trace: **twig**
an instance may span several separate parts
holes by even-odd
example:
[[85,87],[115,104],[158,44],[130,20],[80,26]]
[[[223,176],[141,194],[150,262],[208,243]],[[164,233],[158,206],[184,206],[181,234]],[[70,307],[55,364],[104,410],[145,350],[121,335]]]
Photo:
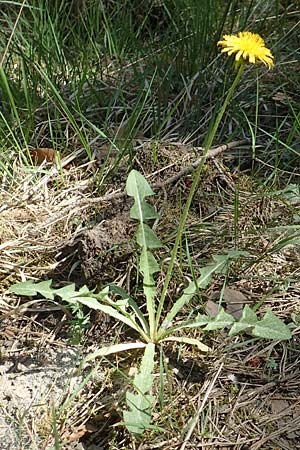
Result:
[[[74,203],[72,200],[68,206],[69,207],[64,207],[63,211],[60,211],[59,214],[52,218],[47,222],[42,225],[39,230],[43,229],[62,219],[69,214],[69,211],[83,209],[95,204],[101,204],[120,199],[125,198],[127,195],[125,191],[118,190],[105,195],[100,197],[86,198],[79,200],[76,197],[76,208],[74,208]],[[190,165],[185,167],[181,171],[169,178],[161,182],[151,185],[152,190],[163,189],[168,185],[174,183],[184,176],[196,169],[202,160],[203,156],[200,157]],[[222,145],[213,149],[208,152],[207,158],[211,159],[215,157],[226,150],[242,145],[248,142],[246,139],[241,141],[235,141],[228,144]],[[1,207],[0,210],[1,213]]]
[[[100,197],[89,198],[85,198],[81,200],[76,199],[76,210],[83,208],[88,207],[94,204],[106,203],[113,200],[117,200],[123,198],[127,196],[126,192],[118,190],[120,191],[115,191]],[[201,162],[203,155],[190,165],[183,168],[180,172],[161,182],[155,183],[150,187],[154,190],[163,189],[168,185],[174,183],[184,176],[196,169]],[[239,141],[235,141],[228,144],[222,145],[213,149],[208,152],[207,157],[209,159],[215,158],[218,155],[226,150],[242,145],[248,142],[247,140],[243,140]],[[42,228],[50,225],[55,221],[60,220],[56,217],[51,219],[51,222],[47,222],[46,224],[43,224]],[[68,214],[68,210],[65,209],[59,215],[60,219],[61,218]],[[74,209],[73,202],[68,206],[69,210]],[[198,147],[197,150],[204,150]]]
[[292,418],[283,426],[281,425],[278,429],[271,433],[269,433],[265,436],[259,438],[259,440],[250,447],[250,450],[257,450],[261,449],[263,445],[269,441],[273,441],[273,440],[281,435],[286,436],[288,432],[299,431],[300,419],[298,415],[296,417],[292,419]]
[[[203,156],[200,157],[190,165],[183,168],[181,171],[164,181],[153,185],[152,188],[155,189],[163,187],[167,185],[175,182],[182,177],[190,173],[199,166],[203,158]],[[207,159],[211,159],[214,158],[221,153],[229,149],[248,143],[248,140],[243,140],[239,141],[235,141],[228,144],[222,145],[213,149],[209,151],[207,155]],[[199,149],[204,150],[201,148],[197,148],[196,146],[195,150]]]
[[[190,165],[185,167],[180,171],[174,175],[161,182],[155,183],[150,187],[154,190],[161,189],[165,187],[170,184],[174,183],[184,176],[190,173],[198,167],[204,157],[202,156],[199,158]],[[124,191],[120,192],[115,191],[111,193],[101,197],[91,198],[85,199],[79,202],[78,206],[84,206],[97,203],[103,202],[107,202],[111,200],[119,199],[125,197],[127,195]],[[248,140],[242,140],[240,141],[235,141],[228,144],[222,145],[213,149],[209,151],[207,155],[207,159],[211,159],[215,157],[226,150],[248,143]],[[200,149],[199,147],[195,149]]]

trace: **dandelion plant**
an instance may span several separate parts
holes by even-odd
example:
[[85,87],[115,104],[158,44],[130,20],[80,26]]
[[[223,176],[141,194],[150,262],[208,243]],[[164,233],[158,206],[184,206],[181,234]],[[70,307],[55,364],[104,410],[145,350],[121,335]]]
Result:
[[[242,316],[238,321],[222,308],[215,318],[205,314],[200,314],[188,320],[178,320],[178,314],[200,290],[207,287],[215,274],[226,274],[231,261],[248,255],[244,252],[229,250],[221,255],[214,255],[209,262],[174,302],[169,311],[165,311],[165,299],[174,270],[174,265],[192,200],[200,178],[206,159],[225,111],[247,63],[261,62],[271,69],[274,65],[272,52],[266,48],[263,40],[259,35],[248,32],[242,32],[237,35],[225,35],[218,45],[222,47],[222,52],[235,56],[237,73],[205,141],[203,158],[195,172],[193,182],[182,214],[162,291],[159,296],[156,284],[156,275],[160,270],[159,257],[155,252],[164,246],[151,226],[151,221],[160,217],[153,206],[147,202],[147,198],[155,194],[147,181],[139,172],[132,170],[127,178],[126,193],[134,200],[130,212],[130,217],[137,222],[136,241],[139,248],[139,257],[138,268],[143,280],[143,292],[146,302],[146,312],[126,291],[115,285],[111,284],[97,293],[83,286],[78,292],[73,285],[58,289],[51,288],[51,281],[38,283],[28,282],[20,283],[11,287],[10,291],[22,295],[35,295],[39,293],[52,302],[57,295],[70,304],[81,304],[103,312],[123,323],[135,332],[137,339],[133,342],[120,343],[99,349],[86,357],[82,364],[97,357],[133,349],[144,349],[140,367],[126,394],[126,407],[123,413],[123,419],[126,426],[131,433],[137,436],[150,427],[153,408],[156,398],[153,392],[153,385],[155,365],[155,353],[157,345],[172,341],[194,345],[203,353],[208,352],[209,348],[205,343],[186,334],[190,328],[202,328],[204,340],[206,332],[227,328],[230,336],[247,332],[258,338],[274,339],[278,340],[291,338],[290,328],[279,320],[269,309],[261,319],[249,306],[245,306]],[[181,330],[186,330],[184,335]]]

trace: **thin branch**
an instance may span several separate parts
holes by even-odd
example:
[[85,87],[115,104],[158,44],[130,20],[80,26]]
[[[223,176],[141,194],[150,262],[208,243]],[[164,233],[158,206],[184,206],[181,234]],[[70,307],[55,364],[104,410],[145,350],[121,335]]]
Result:
[[[165,187],[170,184],[174,183],[187,174],[192,172],[198,167],[204,157],[202,156],[191,164],[183,168],[181,171],[161,182],[155,183],[150,187],[154,190],[161,189]],[[77,206],[82,206],[119,199],[127,196],[126,192],[122,191],[115,192],[99,197],[84,199],[77,204]],[[211,159],[214,158],[221,153],[229,149],[246,144],[249,141],[245,140],[235,141],[228,144],[222,145],[213,149],[208,152],[207,159]]]
[[[204,157],[202,156],[199,158],[190,165],[183,168],[181,171],[164,181],[153,185],[152,188],[155,189],[165,187],[166,185],[174,183],[182,177],[190,173],[198,167]],[[229,149],[248,143],[248,140],[243,140],[239,141],[235,141],[228,144],[222,145],[213,149],[209,151],[207,155],[207,159],[211,159],[214,158],[221,153]]]

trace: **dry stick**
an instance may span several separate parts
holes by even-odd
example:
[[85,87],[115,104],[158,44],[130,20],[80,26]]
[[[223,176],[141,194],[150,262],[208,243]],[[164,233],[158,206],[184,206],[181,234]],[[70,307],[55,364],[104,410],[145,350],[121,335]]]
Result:
[[263,445],[269,441],[271,441],[276,438],[283,434],[284,438],[288,432],[292,432],[296,430],[299,431],[300,419],[298,415],[293,419],[289,420],[289,422],[284,426],[279,426],[281,427],[277,430],[271,433],[266,436],[259,438],[259,440],[250,447],[250,450],[257,450],[261,449]]
[[205,405],[212,390],[221,371],[224,363],[221,363],[213,379],[210,383],[206,391],[200,406],[195,416],[192,421],[191,425],[187,433],[182,445],[181,444],[180,450],[184,450],[186,445],[190,438],[199,419],[199,417],[204,408]]
[[[191,172],[198,167],[204,157],[202,156],[190,165],[184,168],[179,172],[173,176],[162,182],[153,185],[152,188],[157,189],[155,188],[160,188],[172,183],[176,182],[177,180]],[[222,145],[213,149],[208,152],[207,157],[208,159],[212,159],[222,152],[235,147],[248,143],[248,140],[242,140],[240,141],[235,141],[228,144]]]
[[[88,198],[80,200],[76,199],[76,212],[78,209],[88,207],[94,204],[105,203],[113,200],[117,200],[123,198],[127,196],[126,192],[122,191],[117,192],[115,191],[100,197]],[[185,167],[179,172],[171,177],[161,182],[153,184],[151,187],[153,190],[158,189],[162,189],[166,186],[175,182],[182,177],[193,171],[193,170],[197,168],[203,158],[203,155],[190,165]],[[240,141],[235,141],[228,144],[222,145],[213,149],[208,152],[207,157],[211,159],[215,157],[226,150],[242,145],[249,142],[246,140],[242,140]],[[74,202],[71,202],[71,204],[64,208],[58,215],[42,225],[39,230],[43,229],[48,226],[68,215],[69,211],[74,209]],[[1,213],[1,207],[0,210]]]
[[[55,216],[38,228],[37,232],[39,232],[43,229],[64,218],[72,210],[78,211],[78,209],[88,207],[94,204],[104,203],[113,200],[124,198],[128,195],[124,191],[118,192],[115,191],[111,193],[100,197],[89,198],[80,200],[76,199],[76,207],[74,210],[74,202],[72,202]],[[29,190],[20,200],[12,205],[5,203],[0,206],[0,213],[5,210],[14,207],[20,206],[25,201],[26,201],[36,192],[51,179],[51,177],[59,173],[59,168],[53,166],[49,173],[38,183]],[[151,185],[152,189],[163,189],[164,187],[177,181],[182,177],[190,173],[197,168],[204,156],[202,156],[188,166],[184,167],[181,171],[169,178],[161,182]],[[236,141],[214,148],[207,153],[207,158],[211,159],[215,157],[219,154],[225,151],[248,143],[248,140],[239,140],[241,141]],[[64,167],[86,150],[82,148],[65,158],[61,162],[61,167]],[[101,136],[98,136],[88,143],[90,145],[96,142]],[[203,150],[200,147],[195,149]],[[6,242],[4,246],[8,246]]]
[[[203,155],[190,165],[183,168],[180,172],[161,182],[156,183],[150,186],[153,190],[162,188],[177,181],[182,177],[190,173],[199,166],[203,158]],[[106,202],[110,200],[119,199],[124,197],[128,194],[122,191],[123,192],[113,192],[104,196],[95,198],[85,199],[81,202],[79,202],[79,206],[83,206],[96,203],[102,202]],[[215,157],[226,150],[248,143],[248,140],[243,140],[239,141],[235,141],[228,144],[222,145],[213,149],[209,151],[206,158],[211,159]]]

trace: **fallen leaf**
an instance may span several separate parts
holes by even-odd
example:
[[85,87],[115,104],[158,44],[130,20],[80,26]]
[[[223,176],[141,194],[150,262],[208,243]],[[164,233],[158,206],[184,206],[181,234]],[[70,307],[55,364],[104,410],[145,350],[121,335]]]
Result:
[[226,311],[230,314],[237,319],[240,319],[242,316],[243,309],[245,305],[250,303],[249,301],[243,293],[237,290],[229,288],[226,287],[224,291],[223,300],[223,301],[226,305]]
[[87,423],[86,425],[82,425],[77,428],[77,430],[67,435],[64,435],[64,439],[68,442],[76,442],[86,434],[95,431],[95,427],[91,428]]
[[50,148],[36,148],[34,149],[30,149],[30,153],[34,164],[36,165],[40,165],[44,161],[53,163],[55,160],[56,151]]
[[211,317],[216,317],[219,312],[220,309],[218,304],[212,301],[213,300],[208,300],[205,304],[205,310],[207,314]]
[[258,356],[254,356],[256,357],[251,358],[249,361],[250,366],[254,368],[257,368],[261,366],[263,359]]
[[271,409],[272,413],[277,415],[281,413],[289,407],[289,402],[285,400],[281,399],[271,399]]

